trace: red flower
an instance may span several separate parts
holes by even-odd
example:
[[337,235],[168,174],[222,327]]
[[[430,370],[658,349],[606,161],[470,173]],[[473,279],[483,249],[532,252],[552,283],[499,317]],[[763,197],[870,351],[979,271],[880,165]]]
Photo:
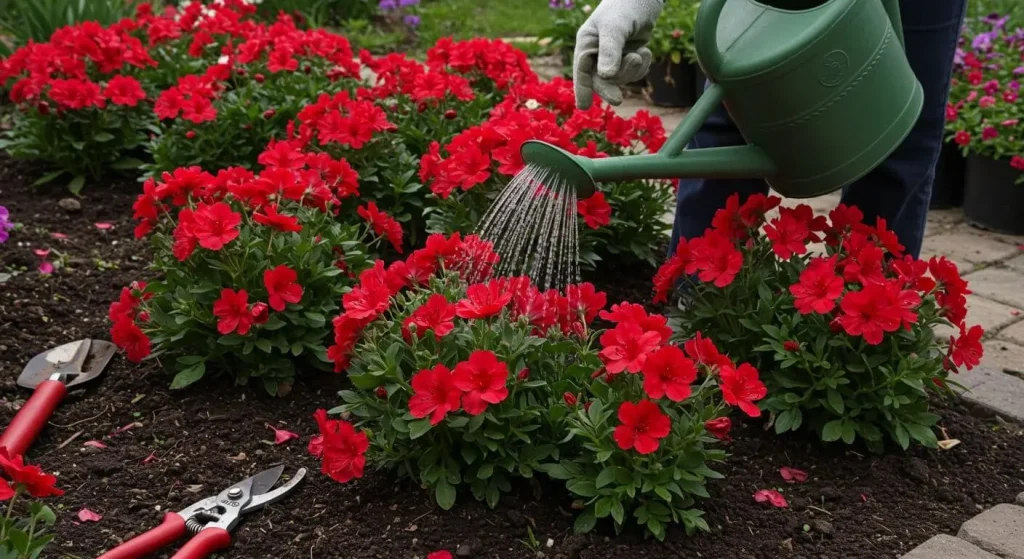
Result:
[[276,204],[269,204],[263,207],[264,213],[255,212],[253,218],[255,222],[265,226],[271,227],[277,230],[285,232],[298,232],[303,230],[296,217],[278,213],[278,209]]
[[382,312],[387,309],[390,301],[391,291],[381,277],[367,281],[361,281],[360,285],[354,288],[343,296],[343,305],[345,309],[345,313],[354,319],[368,321],[374,319]]
[[721,354],[711,339],[703,337],[701,332],[698,331],[693,339],[687,341],[684,345],[685,352],[687,356],[698,364],[702,364],[708,367],[714,367],[731,366],[733,362],[726,356]]
[[436,341],[452,331],[454,327],[453,319],[456,314],[456,305],[449,303],[443,294],[436,293],[431,295],[425,303],[419,307],[405,320],[404,326],[407,330],[410,323],[417,326],[417,336],[422,338],[425,333],[429,330],[433,331]]
[[564,392],[563,395],[563,400],[567,406],[572,407],[576,406],[578,402],[578,399],[576,395],[570,392]]
[[958,367],[963,366],[969,371],[980,364],[984,349],[981,343],[981,339],[984,333],[983,328],[979,325],[974,325],[968,331],[961,325],[959,337],[953,338],[951,336],[947,359]]
[[193,95],[182,105],[182,118],[189,121],[197,124],[215,119],[217,113],[210,100],[204,97]]
[[657,314],[648,314],[642,305],[625,302],[613,305],[610,311],[600,311],[599,316],[603,319],[615,323],[632,322],[640,326],[644,332],[656,332],[659,336],[662,343],[668,342],[672,334],[672,329],[667,326],[667,320],[664,316]]
[[218,251],[228,243],[238,237],[239,233],[238,227],[241,222],[241,215],[233,211],[227,203],[218,202],[211,205],[200,202],[198,207],[192,215],[192,222],[189,228],[191,234],[197,239],[199,246],[211,250]]
[[789,291],[795,297],[794,304],[796,310],[802,314],[809,314],[813,312],[824,314],[831,312],[835,306],[835,301],[843,294],[844,282],[835,272],[835,262],[833,258],[818,258],[811,261],[805,270],[800,273],[800,282],[789,287]]
[[752,366],[744,362],[738,367],[730,366],[723,366],[720,371],[720,381],[723,398],[727,404],[738,407],[753,418],[761,416],[761,410],[753,403],[765,397],[767,393],[766,387],[759,379],[759,372]]
[[221,297],[213,304],[213,313],[218,319],[217,329],[220,334],[225,335],[235,332],[243,336],[249,332],[254,320],[248,304],[248,294],[244,289],[236,292],[228,288],[221,290]]
[[260,302],[253,304],[250,310],[254,323],[258,325],[261,325],[267,322],[269,318],[269,308],[267,304]]
[[667,302],[668,295],[674,290],[677,283],[684,273],[690,275],[696,273],[697,265],[693,257],[689,243],[686,239],[680,239],[678,246],[670,259],[659,268],[653,280],[654,288],[653,303],[660,303]]
[[52,79],[50,83],[49,97],[61,107],[68,109],[76,110],[94,106],[100,108],[105,107],[105,100],[102,95],[99,85],[87,79]]
[[460,317],[466,319],[485,319],[499,314],[508,304],[514,295],[512,291],[503,289],[503,284],[498,281],[491,281],[484,284],[475,284],[467,287],[467,298],[459,301],[456,306],[456,314]]
[[618,409],[618,417],[621,424],[615,428],[613,436],[618,446],[624,450],[635,449],[638,454],[649,454],[657,450],[660,444],[660,440],[670,434],[671,426],[669,417],[663,413],[658,405],[648,400],[643,400],[635,404],[631,402],[623,402]]
[[702,237],[693,240],[690,244],[694,257],[700,281],[708,283],[712,282],[716,287],[723,288],[731,284],[742,267],[743,261],[742,253],[738,250],[730,239],[717,231],[709,231]]
[[370,223],[376,234],[387,239],[400,255],[403,251],[402,244],[403,232],[400,224],[393,218],[387,214],[378,210],[376,203],[370,202],[365,206],[360,206],[357,210],[358,215]]
[[319,409],[314,414],[320,433],[319,440],[316,445],[312,440],[308,449],[322,459],[321,471],[336,481],[344,483],[363,476],[365,464],[365,454],[369,446],[369,442],[366,433],[357,431],[352,425],[344,421],[327,419],[326,409]]
[[115,345],[125,351],[128,359],[133,362],[140,362],[151,353],[151,343],[149,339],[133,320],[126,317],[122,317],[114,322],[111,332],[111,338]]
[[612,208],[606,201],[605,196],[602,192],[597,192],[591,196],[577,202],[577,211],[583,218],[586,225],[592,229],[597,229],[603,226],[609,225]]
[[594,320],[607,303],[607,295],[603,292],[597,291],[592,283],[584,283],[577,285],[571,285],[566,288],[566,295],[568,299],[569,307],[569,311],[574,313],[586,323],[588,324]]
[[288,303],[295,304],[299,303],[303,294],[303,289],[297,282],[297,273],[292,269],[284,265],[280,265],[272,269],[265,270],[263,275],[264,285],[268,293],[268,303],[272,309],[279,312],[283,311]]
[[409,409],[412,416],[418,418],[430,416],[430,425],[435,425],[441,422],[448,412],[458,410],[462,393],[455,384],[452,373],[443,364],[438,364],[433,369],[421,370],[413,376],[411,383],[414,392],[409,401]]
[[55,487],[57,480],[55,476],[44,473],[38,466],[25,464],[22,455],[10,456],[5,448],[0,447],[0,466],[14,487],[22,486],[32,497],[39,498],[63,495],[64,491]]
[[732,425],[730,418],[726,417],[719,417],[705,422],[704,426],[707,431],[720,440],[726,441],[730,439],[729,433],[731,429]]
[[895,332],[901,326],[902,314],[901,309],[896,303],[886,285],[880,284],[867,284],[862,290],[848,293],[841,302],[842,315],[838,317],[839,324],[849,336],[862,336],[869,345],[877,345],[881,343],[885,332]]
[[806,242],[811,233],[807,223],[797,218],[793,212],[782,211],[779,216],[771,221],[765,228],[765,235],[772,243],[772,250],[777,257],[783,260],[788,260],[794,255],[801,255],[807,252]]
[[173,87],[162,92],[158,97],[154,105],[154,112],[160,120],[176,118],[183,108],[185,103],[185,99],[182,93],[177,88]]
[[695,364],[683,354],[683,350],[676,346],[670,345],[661,348],[648,356],[642,370],[644,378],[643,389],[650,398],[657,399],[666,396],[674,402],[681,402],[691,395],[691,384],[696,380],[697,372]]
[[498,360],[497,356],[492,351],[476,350],[470,355],[468,360],[456,365],[453,375],[453,383],[459,390],[463,391],[462,402],[463,409],[470,415],[478,415],[486,409],[488,404],[498,404],[506,399],[509,392],[506,384],[509,372],[506,364]]
[[799,351],[800,347],[799,343],[793,340],[787,340],[783,342],[783,349],[788,352],[794,352]]
[[12,488],[7,480],[0,479],[0,501],[6,501],[12,499],[16,494],[14,489]]
[[954,137],[955,143],[963,147],[968,145],[971,141],[971,135],[969,132],[961,130],[956,133]]
[[138,81],[134,78],[129,76],[117,75],[110,79],[104,91],[104,95],[116,105],[120,105],[133,107],[137,106],[138,102],[145,99],[146,95]]
[[614,329],[604,331],[599,341],[603,348],[598,355],[604,363],[609,374],[614,375],[626,371],[630,373],[637,373],[643,368],[648,357],[651,353],[658,349],[662,342],[661,337],[657,332],[643,330],[640,325],[632,321],[619,323]]
[[1015,169],[1020,171],[1024,171],[1024,157],[1019,155],[1015,155],[1011,157],[1010,163],[1011,167]]

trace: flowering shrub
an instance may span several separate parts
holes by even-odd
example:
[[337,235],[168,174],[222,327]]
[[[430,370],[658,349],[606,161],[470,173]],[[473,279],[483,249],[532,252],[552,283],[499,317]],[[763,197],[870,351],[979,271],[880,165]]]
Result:
[[[761,413],[753,403],[764,396],[764,388],[751,365],[735,365],[701,337],[681,348],[667,344],[671,333],[664,318],[624,302],[603,313],[607,297],[588,284],[569,285],[564,293],[537,290],[526,278],[491,278],[489,273],[498,260],[487,243],[457,234],[447,238],[435,234],[406,260],[386,267],[380,262],[360,276],[360,284],[344,297],[344,311],[334,319],[335,343],[328,351],[339,370],[347,370],[354,389],[340,393],[344,403],[329,413],[350,413],[369,435],[367,460],[429,486],[441,508],[452,508],[460,488],[494,507],[516,478],[531,478],[538,472],[567,481],[567,488],[584,501],[577,528],[584,532],[609,515],[620,528],[629,514],[660,539],[668,522],[681,522],[689,531],[707,528],[692,498],[705,495],[704,480],[719,477],[705,463],[725,456],[705,446],[728,435],[729,423],[716,396],[753,414]],[[589,324],[599,315],[617,325],[604,333],[592,331]]]
[[[703,331],[736,358],[750,361],[767,373],[765,379],[770,395],[761,406],[772,413],[776,433],[805,428],[814,430],[824,441],[842,440],[849,445],[859,438],[875,451],[881,449],[886,435],[905,449],[914,440],[931,448],[937,444],[931,428],[940,418],[929,412],[929,393],[947,393],[951,372],[980,363],[982,327],[966,325],[966,295],[970,293],[956,266],[942,257],[920,262],[907,255],[883,219],[874,226],[863,224],[860,210],[840,205],[827,216],[815,216],[807,205],[780,209],[779,215],[766,223],[766,214],[781,203],[779,198],[753,195],[741,205],[737,194],[714,216],[714,226],[701,237],[680,242],[673,257],[661,267],[655,278],[655,301],[664,301],[681,277],[688,286],[681,294],[679,319],[685,335]],[[934,328],[943,325],[954,327],[956,335],[936,341]],[[824,242],[824,254],[812,253],[807,244]]]
[[331,330],[326,325],[354,276],[365,267],[368,251],[365,241],[375,230],[380,239],[401,245],[401,228],[371,203],[354,210],[367,218],[361,223],[337,218],[342,200],[352,196],[359,178],[347,162],[324,155],[304,155],[291,151],[287,143],[275,142],[258,159],[266,167],[257,174],[240,167],[227,168],[214,175],[192,166],[163,174],[161,181],[149,180],[135,205],[136,237],[149,236],[155,257],[150,267],[159,280],[124,288],[119,301],[111,304],[112,338],[135,362],[149,355],[151,350],[175,354],[178,372],[171,387],[185,387],[203,376],[209,365],[235,377],[241,384],[256,376],[271,393],[285,393],[295,372],[293,358],[302,357],[308,365],[324,368],[329,361],[324,343]]
[[[665,132],[660,120],[642,110],[630,119],[621,118],[607,105],[597,104],[585,112],[576,109],[571,83],[561,78],[548,83],[529,81],[513,86],[508,96],[493,109],[488,120],[459,134],[443,147],[438,143],[432,144],[429,152],[421,161],[419,174],[437,199],[438,209],[428,221],[428,230],[446,232],[471,229],[487,211],[507,181],[525,167],[519,151],[524,141],[538,139],[587,157],[606,157],[659,149],[665,141]],[[628,181],[601,186],[606,189],[578,203],[579,213],[586,226],[580,235],[580,263],[590,268],[604,255],[632,255],[653,263],[659,260],[659,243],[670,226],[661,218],[673,195],[670,183],[663,181]]]
[[0,478],[0,501],[8,501],[6,517],[0,518],[0,555],[5,558],[18,559],[33,559],[40,556],[45,548],[53,538],[53,534],[46,534],[45,530],[55,523],[57,517],[51,508],[38,501],[30,502],[27,508],[21,505],[19,497],[29,496],[36,499],[62,495],[63,491],[55,487],[57,477],[45,473],[37,466],[25,464],[22,455],[10,456],[5,448],[0,448],[0,467],[7,479]]
[[[1024,36],[1019,32],[1011,32],[1005,28],[1006,19],[990,16],[973,23],[985,28],[970,39],[970,47],[958,53],[958,61],[946,113],[947,121],[946,129],[951,140],[961,147],[965,154],[969,152],[992,158],[1009,158],[1012,166],[1024,173],[1024,126],[1020,123],[1024,113],[1020,101],[1020,80],[1024,73]],[[1023,173],[1019,182],[1024,182]]]

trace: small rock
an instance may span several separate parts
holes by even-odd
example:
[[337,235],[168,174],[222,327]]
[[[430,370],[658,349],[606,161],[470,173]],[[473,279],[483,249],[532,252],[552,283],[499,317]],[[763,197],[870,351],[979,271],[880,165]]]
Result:
[[821,519],[817,519],[811,522],[811,528],[817,533],[825,535],[832,535],[834,532],[834,527],[832,523],[826,520]]
[[63,210],[69,213],[76,213],[82,210],[81,203],[77,199],[68,197],[70,198],[63,198],[58,202],[58,206]]
[[463,544],[459,546],[456,551],[456,556],[461,557],[472,557],[473,553],[473,549],[468,545]]

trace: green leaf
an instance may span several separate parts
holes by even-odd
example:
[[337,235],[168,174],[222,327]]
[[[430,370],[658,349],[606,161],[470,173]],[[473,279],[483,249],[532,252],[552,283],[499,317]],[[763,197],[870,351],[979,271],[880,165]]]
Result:
[[79,194],[84,186],[85,182],[85,176],[81,175],[77,175],[66,185],[69,191],[74,194]]
[[206,368],[205,362],[199,362],[180,371],[174,378],[170,386],[171,389],[180,389],[189,386],[204,376]]
[[843,414],[845,407],[843,399],[839,392],[833,389],[828,389],[827,396],[828,403],[835,413],[839,414]]
[[477,472],[477,478],[482,480],[486,480],[490,478],[493,474],[494,468],[493,464],[484,464],[480,466]]
[[48,183],[52,181],[64,173],[64,170],[57,170],[45,174],[30,185],[31,187],[39,186]]
[[829,442],[839,440],[843,432],[843,419],[836,419],[838,420],[833,420],[825,424],[822,431],[822,441]]
[[842,429],[842,438],[843,442],[847,444],[851,444],[855,441],[856,437],[855,423],[848,421],[844,421]]
[[181,366],[186,367],[194,365],[205,360],[205,357],[192,355],[190,356],[184,356],[177,358],[176,362]]
[[589,533],[596,525],[597,518],[591,510],[586,510],[578,516],[574,524],[574,531],[578,534]]
[[575,479],[567,482],[567,488],[572,492],[583,497],[593,497],[597,495],[597,489],[593,481],[580,479]]
[[897,424],[893,433],[894,437],[901,448],[905,450],[909,447],[910,439],[909,435],[907,431],[902,424]]
[[906,424],[906,428],[910,435],[912,437],[927,448],[937,448],[937,438],[933,430],[926,426],[918,424]]
[[622,503],[617,498],[612,507],[611,511],[611,515],[615,522],[620,525],[624,522],[624,516],[625,512]]
[[[615,481],[615,473],[613,469],[608,466],[601,471],[597,477],[595,482],[595,486],[599,489],[608,485]],[[597,515],[602,517],[605,515]]]
[[109,165],[110,168],[116,170],[131,170],[140,168],[144,163],[143,161],[133,158],[123,158]]
[[273,349],[270,340],[263,338],[255,340],[254,345],[262,351],[266,353],[271,353]]
[[794,417],[792,408],[782,411],[776,418],[775,425],[775,430],[777,434],[782,434],[792,429],[793,417]]
[[456,498],[456,489],[445,478],[441,478],[435,488],[435,499],[439,507],[445,510],[449,510],[454,506]]
[[422,436],[431,429],[431,425],[429,419],[425,418],[420,420],[414,421],[409,423],[410,439],[414,440]]
[[537,469],[545,473],[551,478],[559,480],[567,480],[572,476],[565,467],[560,464],[542,464],[537,467]]
[[93,135],[93,139],[97,142],[106,142],[110,141],[114,139],[113,135],[107,132],[100,132]]
[[594,510],[594,513],[597,518],[603,518],[609,515],[611,511],[614,498],[607,495],[596,502]]

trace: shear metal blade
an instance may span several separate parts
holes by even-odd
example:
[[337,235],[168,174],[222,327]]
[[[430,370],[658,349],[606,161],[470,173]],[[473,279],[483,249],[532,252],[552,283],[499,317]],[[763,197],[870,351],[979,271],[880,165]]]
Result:
[[272,488],[280,478],[284,469],[283,464],[264,471],[252,476],[253,483],[251,493],[253,496],[262,495]]

